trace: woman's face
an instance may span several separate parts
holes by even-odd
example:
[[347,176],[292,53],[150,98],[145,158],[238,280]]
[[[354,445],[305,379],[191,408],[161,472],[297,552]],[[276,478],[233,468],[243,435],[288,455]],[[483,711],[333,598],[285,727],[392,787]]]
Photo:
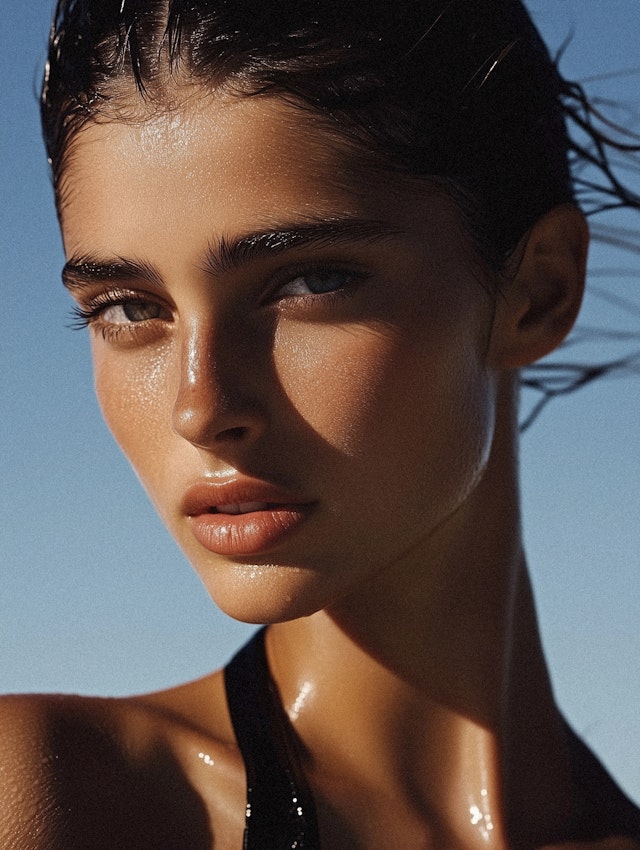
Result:
[[495,380],[486,358],[493,306],[449,200],[434,189],[413,189],[349,167],[347,155],[312,118],[274,99],[237,99],[207,96],[139,122],[88,124],[74,140],[63,184],[62,226],[68,262],[64,278],[91,327],[97,393],[107,422],[169,528],[221,608],[242,620],[267,622],[304,615],[339,602],[383,572],[417,565],[427,557],[435,530],[445,528],[481,478],[491,442]]

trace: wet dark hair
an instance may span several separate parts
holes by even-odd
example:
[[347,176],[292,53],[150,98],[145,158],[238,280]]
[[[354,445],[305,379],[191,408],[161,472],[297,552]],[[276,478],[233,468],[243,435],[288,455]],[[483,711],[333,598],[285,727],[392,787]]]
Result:
[[534,221],[554,205],[573,199],[567,159],[568,142],[559,97],[563,83],[521,4],[510,0],[364,0],[288,0],[270,5],[250,0],[174,0],[168,4],[162,0],[68,0],[58,5],[42,111],[47,146],[57,177],[61,172],[69,139],[86,120],[106,111],[127,79],[135,81],[140,93],[148,98],[161,96],[162,63],[208,85],[226,84],[245,94],[279,93],[327,117],[338,130],[392,170],[415,175],[448,177],[482,216],[476,225],[484,255],[497,265]]
[[[578,85],[564,81],[520,0],[281,0],[276,4],[245,0],[59,0],[53,23],[41,104],[44,134],[56,188],[60,188],[70,144],[81,127],[90,120],[128,119],[122,109],[134,86],[148,107],[162,107],[167,73],[245,96],[277,95],[318,116],[368,161],[386,172],[438,180],[454,197],[481,256],[497,272],[523,235],[540,216],[559,204],[578,201],[586,212],[618,206],[640,207],[640,198],[624,187],[609,162],[609,152],[637,150],[623,134],[604,133],[596,127],[598,116]],[[599,179],[580,170],[586,164],[596,165]]]

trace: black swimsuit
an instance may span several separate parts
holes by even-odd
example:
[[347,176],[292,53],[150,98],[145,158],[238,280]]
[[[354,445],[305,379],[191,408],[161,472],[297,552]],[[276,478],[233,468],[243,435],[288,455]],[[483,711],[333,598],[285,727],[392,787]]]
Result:
[[[229,709],[235,734],[245,765],[247,777],[247,802],[243,850],[321,850],[315,807],[301,767],[300,744],[282,707],[275,686],[270,678],[264,643],[265,629],[261,629],[237,654],[225,669],[225,685]],[[574,825],[570,836],[557,838],[585,841],[625,835],[640,840],[640,811],[627,799],[591,752],[567,725],[575,773],[574,781],[579,789],[584,807],[580,823]]]
[[228,704],[235,734],[245,765],[247,777],[247,802],[243,850],[321,850],[314,804],[300,765],[299,745],[270,678],[264,644],[265,629],[261,629],[225,668],[225,684]]

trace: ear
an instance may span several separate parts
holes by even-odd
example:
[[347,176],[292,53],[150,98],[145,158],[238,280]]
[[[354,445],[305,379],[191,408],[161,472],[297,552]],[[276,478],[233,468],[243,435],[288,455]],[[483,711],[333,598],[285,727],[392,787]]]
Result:
[[582,302],[589,235],[585,218],[575,206],[567,204],[555,208],[536,222],[517,248],[510,265],[506,270],[503,284],[497,296],[489,350],[490,359],[493,366],[500,369],[515,369],[528,365],[554,350],[564,339],[573,325]]

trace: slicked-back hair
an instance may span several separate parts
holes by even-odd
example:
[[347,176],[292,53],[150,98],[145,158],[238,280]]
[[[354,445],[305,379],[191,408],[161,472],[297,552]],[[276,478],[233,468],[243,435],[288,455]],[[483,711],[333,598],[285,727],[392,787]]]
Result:
[[240,0],[63,0],[56,11],[42,102],[44,134],[56,181],[64,167],[64,154],[72,137],[86,121],[106,114],[122,90],[134,84],[141,98],[162,100],[162,79],[177,72],[207,87],[224,85],[242,96],[279,95],[324,117],[332,128],[389,171],[450,180],[475,214],[475,228],[484,256],[498,266],[529,226],[551,207],[573,199],[568,157],[569,147],[561,98],[564,83],[519,0],[281,0],[277,4]]

